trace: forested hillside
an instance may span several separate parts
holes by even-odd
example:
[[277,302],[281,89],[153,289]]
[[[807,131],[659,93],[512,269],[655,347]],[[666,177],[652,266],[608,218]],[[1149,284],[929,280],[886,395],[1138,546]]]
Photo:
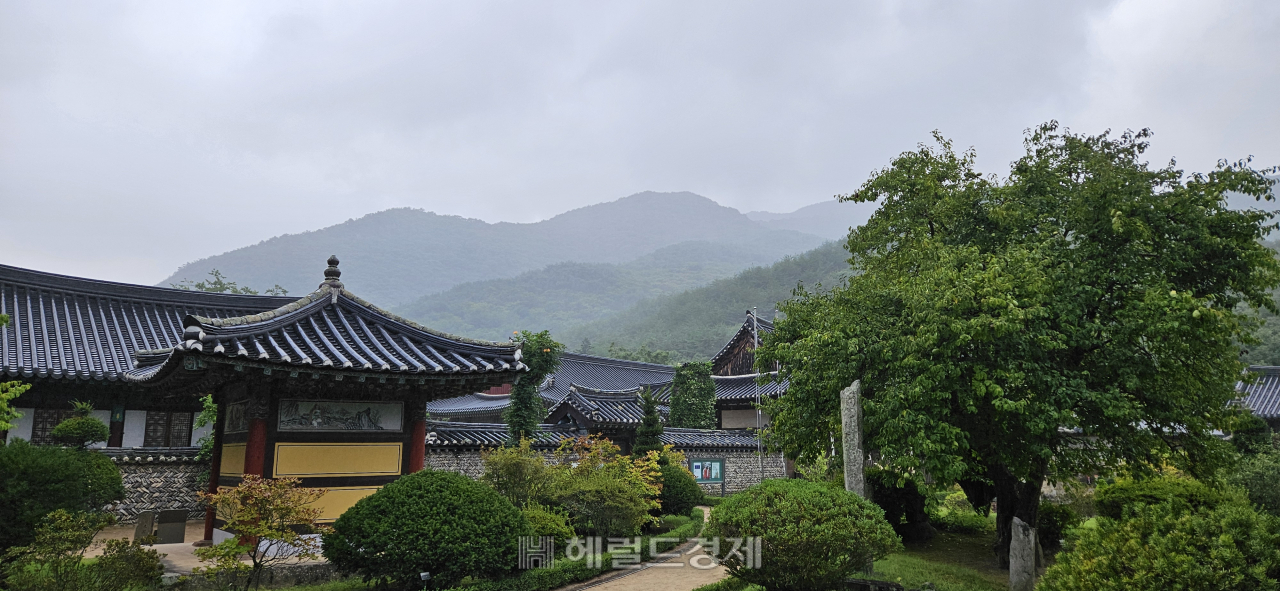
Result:
[[510,278],[466,283],[395,308],[396,313],[433,328],[477,338],[504,340],[515,330],[549,330],[557,335],[568,328],[602,318],[623,310],[644,299],[681,292],[734,274],[747,267],[770,264],[780,258],[775,249],[759,244],[725,244],[698,241],[672,245],[625,264],[565,262]]
[[752,220],[738,211],[692,193],[645,193],[577,209],[534,224],[495,223],[410,209],[391,209],[315,231],[283,236],[187,264],[161,283],[162,287],[185,280],[200,281],[214,268],[243,285],[260,286],[281,285],[296,295],[312,291],[320,281],[325,259],[333,253],[341,259],[342,279],[353,292],[382,306],[398,306],[463,283],[510,277],[561,262],[596,263],[625,263],[668,246],[693,241],[756,246],[772,253],[771,261],[821,245],[823,238],[791,229],[772,228]]
[[834,241],[801,255],[793,256],[768,266],[748,269],[730,278],[722,279],[705,286],[673,295],[645,300],[628,309],[593,322],[571,328],[553,336],[576,351],[585,338],[602,354],[610,343],[633,349],[646,346],[653,349],[674,351],[679,359],[705,359],[717,352],[744,320],[745,311],[756,305],[762,318],[773,318],[775,304],[790,297],[799,282],[808,288],[829,287],[841,281],[848,273],[847,255],[840,241]]

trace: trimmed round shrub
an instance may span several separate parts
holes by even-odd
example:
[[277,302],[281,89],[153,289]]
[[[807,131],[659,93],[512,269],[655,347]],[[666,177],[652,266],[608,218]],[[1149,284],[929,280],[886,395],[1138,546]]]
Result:
[[123,500],[125,493],[119,469],[108,457],[96,452],[49,446],[35,446],[22,439],[16,439],[0,445],[0,551],[11,547],[29,545],[34,539],[36,530],[42,518],[58,509],[76,512],[99,512],[109,504]]
[[1038,587],[1038,591],[1163,591],[1168,589],[1223,590],[1244,591],[1276,588],[1276,579],[1280,577],[1280,521],[1240,504],[1194,508],[1176,499],[1170,502],[1134,507],[1124,521],[1100,519],[1098,528],[1084,529],[1071,551],[1058,554],[1056,564],[1048,568]]
[[1037,521],[1037,538],[1043,546],[1051,548],[1059,547],[1066,531],[1079,525],[1081,519],[1070,506],[1042,500],[1038,508]]
[[1122,480],[1107,486],[1099,487],[1095,495],[1095,505],[1098,515],[1118,520],[1122,518],[1126,507],[1132,507],[1140,504],[1151,505],[1164,503],[1173,499],[1179,500],[1192,509],[1215,506],[1222,503],[1236,500],[1232,496],[1191,478],[1158,477],[1144,480]]
[[[901,548],[901,543],[878,505],[851,493],[804,480],[767,480],[727,498],[713,510],[703,538],[721,537],[717,555],[734,577],[773,590],[831,589],[839,587],[842,580],[865,568],[869,563]],[[760,537],[759,568],[753,568],[738,556],[729,555],[734,546],[726,538]]]
[[107,441],[110,436],[109,427],[100,420],[90,416],[74,416],[61,422],[51,431],[51,435],[60,441],[68,445],[83,449],[94,443]]
[[451,587],[466,576],[497,576],[516,567],[518,537],[530,535],[530,526],[519,509],[488,486],[456,473],[426,469],[400,478],[358,502],[341,516],[323,539],[323,554],[340,572],[361,575],[367,580],[400,585],[416,584],[421,572],[430,572],[433,586]]
[[702,503],[704,498],[704,492],[687,470],[681,466],[668,464],[660,467],[662,486],[662,490],[659,496],[661,506],[659,510],[660,514],[688,516],[693,508]]

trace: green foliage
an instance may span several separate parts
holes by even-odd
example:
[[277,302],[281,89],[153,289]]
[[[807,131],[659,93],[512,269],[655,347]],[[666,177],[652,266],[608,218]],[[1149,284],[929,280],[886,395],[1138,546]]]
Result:
[[521,345],[522,361],[530,370],[521,376],[513,387],[510,405],[505,414],[512,446],[518,444],[521,438],[533,437],[546,411],[537,390],[547,375],[554,373],[559,367],[561,355],[565,349],[564,345],[554,340],[547,331],[536,332],[524,331],[515,334],[513,340]]
[[664,365],[671,365],[674,361],[676,355],[672,351],[656,350],[651,349],[648,343],[641,345],[637,348],[633,349],[619,346],[611,341],[606,356],[612,358]]
[[450,586],[469,576],[487,577],[503,574],[516,567],[517,537],[530,534],[530,527],[519,509],[488,486],[456,473],[426,469],[402,477],[357,502],[336,521],[331,532],[324,536],[323,550],[325,558],[342,572],[362,575],[365,579],[407,585],[419,580],[419,572],[430,572],[435,586]]
[[529,503],[543,502],[550,497],[553,484],[556,476],[552,467],[548,466],[543,455],[532,448],[531,443],[527,438],[522,438],[518,445],[482,451],[481,456],[485,469],[480,481],[487,484],[515,506],[525,506]]
[[957,486],[943,498],[942,502],[927,508],[930,523],[939,530],[953,533],[970,534],[988,534],[995,532],[995,524],[993,519],[976,511],[969,502],[964,492],[959,490]]
[[939,591],[1007,591],[1008,587],[1007,582],[995,584],[981,572],[967,566],[950,562],[935,561],[907,554],[894,554],[875,563],[873,575],[867,578],[891,581],[902,585],[908,589],[928,589],[924,583],[930,584]]
[[1095,494],[1094,503],[1098,515],[1113,519],[1121,519],[1125,509],[1141,504],[1152,505],[1164,503],[1174,498],[1190,508],[1213,507],[1223,503],[1236,502],[1240,500],[1228,492],[1214,488],[1200,481],[1191,478],[1163,476],[1138,480],[1132,479],[1121,479],[1112,484],[1099,486]]
[[554,538],[557,552],[563,552],[568,540],[574,537],[575,533],[570,523],[571,519],[570,515],[564,510],[551,506],[542,505],[531,502],[523,506],[521,512],[530,526],[530,535],[537,536],[549,536]]
[[1042,501],[1037,511],[1037,538],[1043,546],[1051,548],[1059,546],[1067,531],[1076,528],[1081,522],[1080,516],[1068,505]]
[[99,453],[52,446],[35,446],[24,440],[14,439],[0,447],[0,550],[32,543],[39,521],[46,515],[59,509],[75,512],[97,512],[110,503],[123,500],[125,493],[119,470],[110,459]]
[[[202,563],[209,565],[198,569],[198,573],[214,581],[243,583],[243,589],[260,585],[265,571],[275,565],[296,560],[312,560],[320,558],[320,542],[315,538],[306,535],[327,532],[329,528],[315,524],[322,511],[313,505],[326,493],[326,489],[298,487],[300,480],[292,478],[266,479],[249,473],[236,487],[220,488],[217,493],[199,493],[202,501],[213,509],[224,522],[227,530],[236,532],[240,535],[209,547],[198,548],[195,553]],[[250,564],[242,562],[246,555]],[[247,545],[244,540],[254,540]]]
[[1236,486],[1246,491],[1249,501],[1259,509],[1271,515],[1280,517],[1280,451],[1268,451],[1243,458],[1241,462],[1228,473],[1226,480],[1229,484]]
[[687,515],[697,506],[703,503],[705,495],[703,490],[696,482],[691,473],[681,464],[669,463],[660,467],[662,488],[659,498],[661,513],[669,515]]
[[[801,480],[767,480],[729,498],[713,510],[705,536],[738,537],[761,536],[763,563],[760,568],[747,568],[738,557],[719,556],[728,570],[734,577],[772,589],[830,589],[868,564],[901,548],[900,541],[876,505],[852,493]],[[729,548],[722,544],[721,554],[727,554]]]
[[1059,554],[1056,564],[1048,568],[1037,589],[1044,591],[1163,591],[1168,589],[1233,590],[1275,589],[1280,575],[1280,521],[1242,505],[1232,504],[1215,507],[1192,507],[1176,501],[1130,509],[1124,521],[1100,518],[1098,528],[1084,528],[1071,551]]
[[162,554],[125,539],[105,541],[103,555],[92,561],[84,561],[84,554],[94,543],[94,535],[114,521],[110,515],[101,513],[70,512],[60,509],[45,516],[34,534],[34,539],[29,546],[13,548],[7,552],[4,560],[5,588],[14,591],[119,591],[158,587],[163,571]]
[[554,486],[553,501],[570,512],[573,517],[576,532],[580,534],[617,537],[636,535],[643,526],[655,521],[650,512],[658,508],[658,496],[660,492],[660,474],[657,453],[651,452],[645,456],[633,457],[620,455],[618,448],[606,439],[588,437],[564,442],[556,454],[560,461]]
[[663,432],[663,428],[656,401],[652,395],[651,391],[646,387],[641,394],[641,400],[643,412],[643,418],[641,424],[636,431],[636,438],[631,451],[633,455],[640,456],[644,455],[651,451],[660,452],[664,449],[660,439]]
[[109,427],[101,421],[91,416],[94,409],[93,405],[88,402],[72,401],[73,416],[56,425],[50,434],[58,440],[68,445],[81,449],[85,449],[94,443],[107,441],[110,436]]
[[[217,269],[212,269],[209,273],[211,279],[194,282],[189,279],[184,279],[177,283],[170,283],[170,287],[178,289],[200,291],[216,293],[225,293],[251,295],[258,295],[258,291],[247,286],[239,286],[233,281],[227,281],[225,276]],[[277,284],[266,290],[265,295],[273,295],[280,296],[287,295],[288,290]]]
[[561,335],[574,340],[586,337],[597,343],[613,342],[622,347],[635,348],[646,345],[673,352],[673,358],[687,360],[706,359],[714,355],[742,325],[742,311],[757,305],[762,311],[762,317],[767,318],[773,304],[787,299],[798,283],[810,286],[837,285],[848,273],[847,255],[838,242],[831,242],[801,254],[787,257],[770,265],[751,268],[737,274],[685,292],[645,300],[617,314],[565,330]]
[[[1257,240],[1273,229],[1270,212],[1229,209],[1225,197],[1232,192],[1270,201],[1272,182],[1247,162],[1224,163],[1208,174],[1185,174],[1171,166],[1154,170],[1146,162],[1148,131],[1114,137],[1075,135],[1050,122],[1028,132],[1025,152],[1004,179],[977,173],[974,152],[956,153],[948,141],[935,134],[937,145],[901,154],[845,200],[880,204],[869,223],[852,231],[846,244],[855,275],[839,288],[824,294],[798,290],[755,358],[760,368],[780,364],[790,383],[788,395],[768,404],[774,441],[790,456],[807,458],[830,446],[829,433],[839,431],[839,390],[861,378],[867,447],[878,450],[881,464],[900,477],[925,472],[942,482],[989,478],[1000,494],[1002,523],[1017,514],[1035,516],[1041,482],[1052,474],[1108,474],[1123,466],[1140,472],[1165,462],[1200,475],[1211,474],[1231,456],[1213,431],[1229,426],[1240,372],[1239,343],[1249,341],[1250,321],[1236,306],[1275,307],[1270,291],[1280,283],[1280,262]],[[1081,434],[1094,444],[1079,446]]]
[[673,381],[674,390],[671,399],[670,423],[672,427],[710,429],[716,428],[715,407],[715,388],[711,375],[712,366],[710,362],[690,362],[677,365]]
[[1271,429],[1264,420],[1249,412],[1242,415],[1238,418],[1231,432],[1231,442],[1240,454],[1254,454],[1273,449]]
[[[30,385],[15,381],[0,382],[0,431],[14,428],[12,421],[21,415],[11,407],[11,401],[30,388]],[[6,326],[10,320],[8,314],[0,314],[0,327]]]

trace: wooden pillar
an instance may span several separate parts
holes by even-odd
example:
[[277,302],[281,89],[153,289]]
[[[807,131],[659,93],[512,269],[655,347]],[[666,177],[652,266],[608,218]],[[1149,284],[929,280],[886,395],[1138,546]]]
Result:
[[249,423],[245,454],[244,475],[251,475],[264,476],[267,430],[266,420],[261,418],[252,418]]
[[407,469],[404,473],[408,474],[424,469],[425,459],[426,421],[420,418],[413,422],[410,435],[408,461]]
[[122,447],[123,442],[125,407],[120,404],[115,404],[112,409],[109,427],[109,435],[107,447]]
[[[208,484],[206,490],[210,494],[217,494],[221,468],[223,437],[226,413],[225,404],[219,406],[213,427],[213,449],[210,463]],[[203,540],[211,544],[215,527],[215,509],[211,506],[206,508]]]

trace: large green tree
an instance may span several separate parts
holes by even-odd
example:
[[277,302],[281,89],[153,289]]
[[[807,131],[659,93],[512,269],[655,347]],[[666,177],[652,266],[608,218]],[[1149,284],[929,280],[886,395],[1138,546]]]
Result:
[[1196,473],[1209,473],[1228,453],[1211,431],[1229,427],[1235,416],[1230,404],[1241,369],[1238,343],[1250,341],[1248,308],[1276,307],[1268,292],[1280,282],[1280,264],[1258,240],[1274,227],[1267,212],[1228,210],[1225,197],[1230,191],[1270,200],[1272,182],[1247,162],[1221,163],[1211,173],[1186,175],[1172,165],[1154,169],[1143,161],[1150,132],[1091,136],[1071,134],[1051,122],[1027,133],[1026,152],[1004,179],[977,173],[972,151],[958,153],[936,133],[937,145],[903,153],[845,200],[880,203],[869,223],[852,231],[847,242],[854,277],[828,293],[797,292],[756,357],[762,368],[779,361],[790,384],[788,395],[770,404],[775,437],[789,454],[812,458],[830,447],[829,433],[839,433],[839,391],[855,379],[862,379],[866,437],[883,466],[906,479],[925,472],[940,480],[960,482],[976,506],[999,497],[999,556],[1007,564],[1011,520],[1016,516],[1034,526],[1042,481],[1081,473],[1100,474],[1169,462]]
[[555,372],[560,367],[560,356],[566,347],[553,339],[548,331],[535,332],[523,331],[512,338],[521,346],[522,362],[529,368],[528,372],[521,376],[513,387],[511,395],[511,404],[504,414],[512,444],[517,446],[521,438],[531,438],[547,412],[537,389],[547,376]]

